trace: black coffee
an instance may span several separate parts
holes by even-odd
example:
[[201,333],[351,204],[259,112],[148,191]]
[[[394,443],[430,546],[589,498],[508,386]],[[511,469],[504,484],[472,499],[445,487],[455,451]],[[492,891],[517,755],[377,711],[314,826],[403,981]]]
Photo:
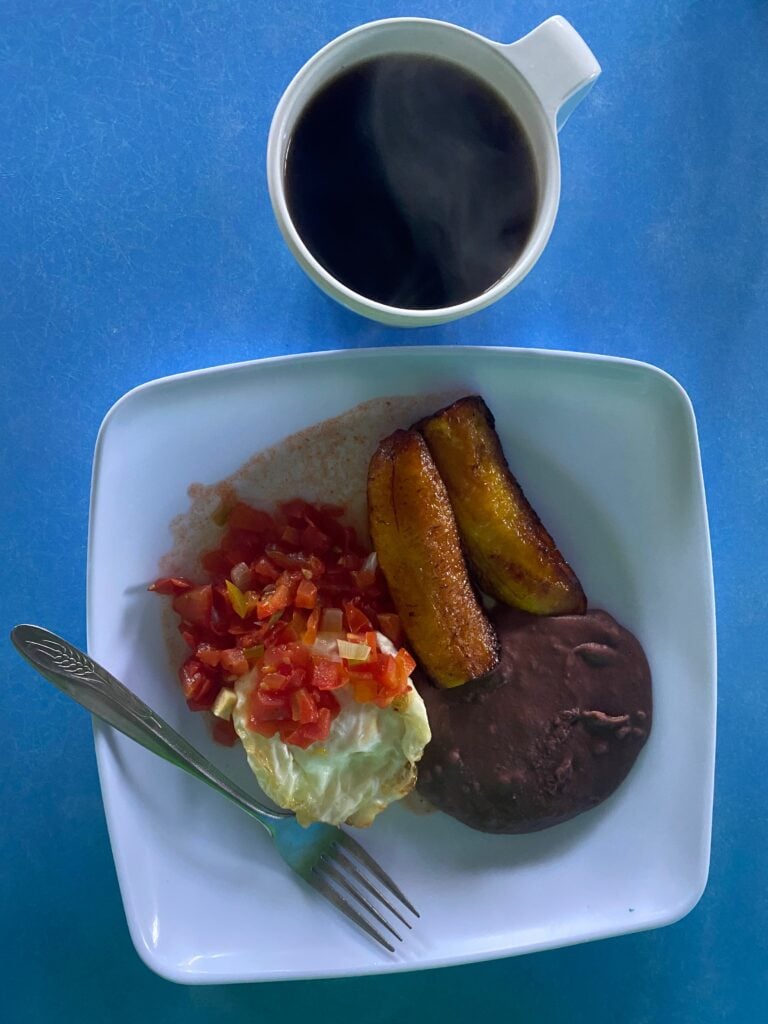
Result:
[[411,55],[387,55],[354,65],[330,82],[301,112],[287,154],[285,170],[287,202],[296,228],[313,255],[337,279],[364,296],[391,305],[426,310],[456,304],[484,293],[513,265],[529,239],[536,213],[539,192],[531,146],[518,120],[499,94],[479,79],[447,60]]

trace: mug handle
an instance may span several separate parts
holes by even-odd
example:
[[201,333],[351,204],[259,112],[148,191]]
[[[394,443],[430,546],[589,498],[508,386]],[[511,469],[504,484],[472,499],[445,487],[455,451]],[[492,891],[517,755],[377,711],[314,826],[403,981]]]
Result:
[[558,15],[549,18],[515,43],[504,46],[505,55],[512,61],[534,90],[548,115],[555,121],[557,132],[563,127],[570,115],[591,89],[601,72],[599,63],[583,39],[566,19]]

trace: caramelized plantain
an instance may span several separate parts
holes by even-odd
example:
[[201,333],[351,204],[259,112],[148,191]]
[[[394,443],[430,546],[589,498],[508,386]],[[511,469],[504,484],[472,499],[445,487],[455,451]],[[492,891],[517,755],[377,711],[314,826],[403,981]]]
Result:
[[494,424],[493,416],[481,396],[471,396],[462,399],[419,422],[416,427],[423,434],[451,501],[465,553],[482,590],[504,603],[537,615],[582,614],[586,611],[586,597],[579,581],[537,516],[508,467]]
[[411,648],[426,672],[441,687],[455,687],[491,671],[499,660],[498,641],[476,598],[463,557],[454,515],[444,486],[422,436],[418,432],[399,430],[380,443],[370,462],[368,477],[368,501],[370,532],[380,563]]

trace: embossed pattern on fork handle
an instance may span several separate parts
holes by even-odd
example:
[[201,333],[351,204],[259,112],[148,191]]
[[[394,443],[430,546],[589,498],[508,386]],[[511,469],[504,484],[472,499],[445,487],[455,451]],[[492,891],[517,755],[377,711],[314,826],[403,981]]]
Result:
[[275,811],[261,804],[232,782],[138,697],[86,654],[59,636],[38,625],[17,625],[11,632],[11,639],[19,653],[47,680],[93,714],[147,749],[218,790],[258,820],[271,832],[275,821],[294,816],[291,812]]

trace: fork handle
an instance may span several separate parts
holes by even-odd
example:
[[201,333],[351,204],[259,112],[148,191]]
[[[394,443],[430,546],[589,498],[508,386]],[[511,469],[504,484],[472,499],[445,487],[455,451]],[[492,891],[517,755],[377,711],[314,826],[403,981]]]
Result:
[[18,652],[47,680],[94,715],[147,749],[216,789],[256,819],[271,833],[277,821],[292,816],[291,812],[274,811],[261,804],[225,776],[196,749],[137,696],[86,654],[59,636],[39,626],[25,624],[16,626],[11,633],[11,639]]

